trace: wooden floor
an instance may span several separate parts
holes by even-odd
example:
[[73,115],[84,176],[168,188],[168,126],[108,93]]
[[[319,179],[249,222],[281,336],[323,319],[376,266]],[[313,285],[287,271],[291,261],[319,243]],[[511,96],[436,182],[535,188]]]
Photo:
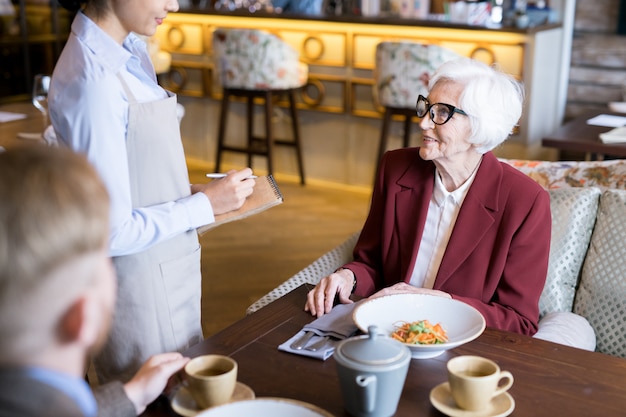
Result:
[[[252,217],[222,225],[206,233],[200,238],[202,249],[202,268],[203,280],[202,299],[203,329],[207,337],[243,317],[248,306],[326,252],[339,244],[362,227],[369,207],[370,193],[311,185],[302,186],[295,182],[277,182],[284,198],[284,203]],[[205,170],[191,167],[190,174],[192,181],[203,181]]]

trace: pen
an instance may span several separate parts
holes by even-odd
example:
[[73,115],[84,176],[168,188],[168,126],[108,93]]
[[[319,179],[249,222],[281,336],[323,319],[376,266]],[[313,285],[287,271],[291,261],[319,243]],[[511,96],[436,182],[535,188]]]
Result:
[[[222,178],[226,177],[227,175],[228,174],[220,173],[208,173],[207,172],[206,177],[215,179]],[[245,178],[246,179],[254,179],[259,177],[255,175],[254,175],[252,175]]]

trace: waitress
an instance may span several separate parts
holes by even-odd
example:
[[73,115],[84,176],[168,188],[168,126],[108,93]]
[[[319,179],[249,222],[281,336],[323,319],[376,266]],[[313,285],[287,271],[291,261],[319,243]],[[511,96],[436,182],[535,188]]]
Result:
[[252,192],[255,180],[246,178],[253,173],[249,168],[229,172],[225,178],[207,183],[190,185],[176,112],[176,96],[159,87],[145,42],[136,35],[152,36],[169,13],[178,10],[177,0],[59,0],[62,6],[77,13],[71,27],[71,33],[54,70],[49,93],[50,117],[59,142],[87,156],[101,176],[111,197],[110,251],[118,278],[118,298],[112,328],[103,350],[93,361],[97,383],[104,383],[115,379],[127,381],[152,354],[181,350],[203,339],[200,317],[201,280],[199,243],[196,228],[213,222],[215,215],[238,209]]

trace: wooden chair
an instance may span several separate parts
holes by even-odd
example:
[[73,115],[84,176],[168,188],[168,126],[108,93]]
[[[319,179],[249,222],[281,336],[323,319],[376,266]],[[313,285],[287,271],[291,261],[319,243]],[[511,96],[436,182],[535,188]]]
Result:
[[[305,177],[302,156],[301,142],[296,101],[296,92],[306,84],[308,76],[308,66],[300,62],[298,54],[294,49],[274,35],[263,31],[251,29],[217,29],[213,35],[213,46],[216,64],[223,90],[218,131],[215,170],[220,171],[222,156],[224,151],[243,153],[247,155],[248,166],[252,166],[252,157],[256,155],[265,157],[267,161],[268,174],[273,174],[272,158],[274,145],[290,146],[295,149],[297,163],[301,184],[305,185]],[[226,130],[230,100],[236,97],[243,97],[246,101],[246,111],[247,139],[245,147],[226,144]],[[274,134],[272,123],[274,108],[274,101],[285,96],[289,103],[289,112],[291,120],[292,139],[277,139]],[[265,132],[263,136],[254,136],[254,111],[255,99],[260,100],[264,107]]]

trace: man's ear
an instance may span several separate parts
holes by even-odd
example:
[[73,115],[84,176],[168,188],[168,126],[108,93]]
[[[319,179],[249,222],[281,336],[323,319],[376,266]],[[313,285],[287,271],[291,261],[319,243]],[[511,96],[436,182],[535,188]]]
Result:
[[95,316],[88,295],[83,295],[74,301],[65,313],[61,321],[59,330],[60,332],[60,338],[63,343],[80,343],[86,346],[90,346],[94,341],[97,333],[95,329],[98,325],[94,322]]

